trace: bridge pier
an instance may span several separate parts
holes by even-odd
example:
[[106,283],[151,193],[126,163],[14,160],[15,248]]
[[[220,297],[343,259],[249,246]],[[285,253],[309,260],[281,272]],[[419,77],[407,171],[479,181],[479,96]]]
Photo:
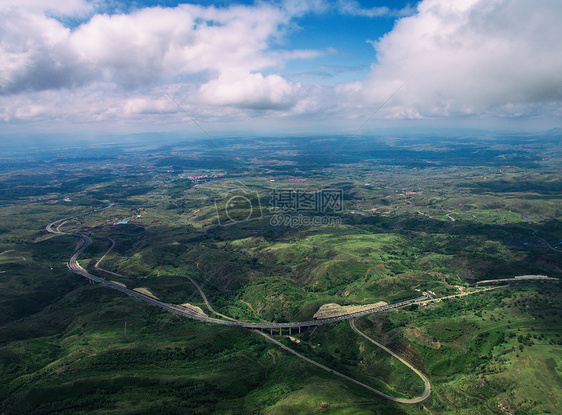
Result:
[[274,329],[270,328],[270,335],[273,335],[273,330]]
[[281,337],[282,333],[282,328],[279,328],[279,334]]
[[301,326],[299,326],[299,335],[301,332]]
[[289,335],[291,335],[291,327],[289,327]]

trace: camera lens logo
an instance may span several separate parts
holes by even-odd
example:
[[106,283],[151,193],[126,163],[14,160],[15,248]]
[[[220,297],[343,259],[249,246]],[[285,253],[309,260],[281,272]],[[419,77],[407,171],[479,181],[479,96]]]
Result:
[[235,189],[228,192],[225,198],[215,200],[215,204],[217,215],[220,225],[228,225],[262,218],[263,214],[258,193],[252,191],[240,189]]

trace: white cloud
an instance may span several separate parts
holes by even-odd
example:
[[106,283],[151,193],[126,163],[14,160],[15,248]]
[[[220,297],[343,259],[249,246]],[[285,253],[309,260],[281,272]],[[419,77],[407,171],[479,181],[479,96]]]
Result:
[[137,97],[133,98],[127,99],[122,106],[124,115],[154,114],[173,113],[177,113],[179,109],[173,102],[166,97],[158,99],[154,99],[147,97]]
[[[285,9],[264,4],[218,8],[186,4],[173,8],[144,8],[128,14],[98,14],[72,30],[45,13],[53,8],[48,4],[38,2],[28,9],[17,6],[0,9],[0,53],[5,57],[0,63],[0,96],[5,95],[3,120],[20,121],[33,112],[28,99],[32,96],[46,108],[39,116],[64,111],[86,119],[99,120],[135,118],[140,115],[173,113],[178,111],[172,102],[165,103],[159,90],[156,95],[146,90],[156,90],[155,83],[161,84],[187,107],[196,104],[197,111],[204,114],[229,112],[211,110],[213,106],[230,107],[246,110],[287,110],[297,102],[300,84],[290,82],[277,74],[262,75],[264,69],[283,65],[287,60],[316,58],[326,51],[271,49],[271,43],[283,35],[291,17]],[[59,13],[83,13],[85,9],[78,0],[74,5],[59,9]],[[98,100],[91,99],[86,93],[98,96]],[[119,97],[118,87],[124,88]],[[135,97],[123,98],[124,93]]]
[[215,105],[228,105],[251,109],[287,109],[293,105],[296,100],[296,94],[300,88],[300,84],[291,83],[280,76],[275,74],[264,76],[260,73],[246,73],[239,71],[228,71],[221,74],[218,79],[212,80],[200,87],[200,95],[203,102],[209,103]]
[[285,17],[279,10],[264,6],[256,8],[236,7],[225,9],[206,8],[190,5],[181,5],[174,9],[151,8],[141,10],[130,15],[98,15],[81,27],[72,35],[71,42],[74,49],[79,50],[83,61],[89,62],[108,77],[127,87],[137,86],[163,77],[181,74],[191,74],[203,71],[223,71],[233,69],[259,70],[278,63],[278,57],[267,53],[269,38],[277,34],[279,25],[285,24]]
[[562,3],[556,0],[533,2],[522,0],[425,0],[418,5],[419,13],[399,20],[392,31],[375,43],[378,61],[373,67],[371,77],[363,83],[365,100],[372,102],[385,100],[403,81],[410,80],[392,101],[394,108],[388,106],[384,112],[389,117],[420,117],[479,114],[497,111],[504,114],[512,106],[515,116],[521,116],[521,104],[536,104],[562,100],[562,50],[557,46],[562,38]]
[[10,93],[28,90],[58,88],[65,85],[69,86],[82,82],[88,77],[88,71],[77,62],[75,53],[66,47],[65,42],[70,34],[70,30],[66,28],[58,21],[38,13],[26,13],[19,9],[0,9],[0,61],[0,93]]
[[84,0],[66,0],[62,1],[58,0],[3,0],[0,4],[0,10],[10,10],[19,9],[34,13],[46,13],[57,16],[85,16],[93,11],[93,5]]
[[269,50],[271,40],[280,34],[288,21],[286,13],[280,9],[265,5],[249,7],[237,6],[227,8],[204,7],[186,4],[173,8],[145,8],[127,15],[96,15],[90,20],[71,31],[56,20],[38,12],[30,12],[22,8],[0,9],[0,53],[6,57],[0,64],[0,93],[15,93],[27,90],[53,89],[83,85],[99,80],[114,82],[126,88],[133,88],[151,83],[156,80],[205,72],[210,77],[226,71],[256,72],[296,57],[305,58],[316,56],[314,51],[273,52]]
[[[41,0],[4,0],[0,5],[0,119],[10,123],[51,122],[79,123],[95,121],[146,124],[182,122],[181,112],[155,85],[161,85],[193,117],[225,126],[230,122],[246,127],[250,118],[263,117],[262,125],[289,125],[288,119],[302,126],[307,122],[328,125],[347,124],[351,131],[367,117],[407,79],[407,83],[377,115],[391,120],[456,117],[537,117],[543,113],[560,118],[562,95],[562,52],[558,45],[562,36],[562,3],[558,0],[527,1],[523,0],[426,0],[418,3],[416,14],[409,8],[394,10],[383,7],[363,8],[355,0],[328,0],[260,2],[250,6],[208,7],[186,4],[173,8],[156,7],[139,9],[127,14],[94,14],[100,2]],[[331,55],[326,61],[330,67],[317,66],[325,72],[338,74],[338,65],[334,65],[334,50],[280,49],[300,21],[308,13],[336,13],[354,16],[406,16],[397,21],[392,31],[373,43],[377,58],[367,79],[333,87],[293,83],[284,77],[285,63],[297,59],[316,59]],[[77,17],[84,23],[70,29],[64,22]]]

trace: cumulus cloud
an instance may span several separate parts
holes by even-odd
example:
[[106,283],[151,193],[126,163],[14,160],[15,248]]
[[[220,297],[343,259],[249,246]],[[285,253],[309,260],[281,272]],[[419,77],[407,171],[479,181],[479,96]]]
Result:
[[52,18],[48,18],[41,14],[25,14],[17,9],[0,9],[0,57],[0,92],[5,93],[47,88],[73,84],[76,78],[80,78],[86,75],[76,63],[72,52],[62,45],[70,33],[61,23]]
[[[181,111],[158,89],[159,84],[191,115],[214,121],[244,120],[262,113],[266,124],[273,119],[312,120],[318,123],[345,119],[353,127],[370,115],[375,108],[408,80],[406,84],[378,114],[390,119],[412,119],[491,115],[499,117],[524,117],[547,113],[559,118],[562,95],[562,50],[557,46],[562,36],[562,3],[558,0],[527,1],[521,0],[422,0],[413,8],[362,7],[356,0],[288,0],[222,7],[183,4],[173,8],[157,7],[134,9],[128,13],[98,14],[104,2],[80,0],[4,0],[0,4],[0,118],[6,122],[57,120],[128,120],[164,123],[181,117]],[[343,71],[354,71],[354,67],[334,62],[335,50],[294,50],[281,48],[299,30],[298,23],[309,13],[326,13],[365,17],[402,16],[388,34],[371,42],[377,55],[367,78],[333,87],[292,82],[284,77],[301,68],[296,64],[284,75],[285,63],[297,59],[314,59],[332,55],[314,76],[337,76]]]
[[36,10],[32,12],[18,6],[0,11],[0,53],[5,57],[0,64],[0,92],[5,94],[31,90],[53,89],[83,85],[99,80],[111,81],[130,89],[167,77],[182,76],[206,72],[212,77],[231,70],[253,72],[281,63],[284,59],[315,56],[313,51],[269,52],[270,39],[278,35],[289,18],[281,9],[263,5],[253,7],[235,6],[228,8],[204,7],[186,4],[173,8],[145,8],[127,15],[96,15],[72,31],[62,25],[59,21]]
[[81,59],[124,86],[133,87],[159,78],[165,75],[190,74],[202,71],[224,71],[232,68],[261,69],[277,63],[275,56],[266,54],[268,39],[276,34],[279,25],[283,23],[285,17],[279,10],[264,6],[258,8],[234,7],[227,9],[206,8],[190,5],[181,5],[174,9],[154,8],[141,10],[130,15],[98,15],[77,30],[71,37],[72,48],[80,51]]
[[126,100],[122,106],[124,113],[128,115],[158,114],[169,113],[178,113],[178,108],[174,103],[166,97],[158,99],[154,99],[147,97],[134,97]]
[[295,100],[295,95],[300,88],[300,84],[291,83],[280,76],[275,74],[264,76],[260,73],[242,73],[238,71],[228,71],[220,75],[218,79],[209,82],[201,86],[200,91],[201,97],[204,102],[216,105],[235,105],[242,108],[257,109],[286,109],[292,106]]
[[418,13],[399,20],[392,31],[374,43],[378,62],[373,65],[370,78],[361,85],[361,92],[366,100],[371,102],[383,100],[408,78],[408,83],[385,110],[386,116],[408,118],[480,114],[492,111],[507,114],[514,108],[513,116],[521,116],[521,104],[547,103],[562,100],[562,50],[556,46],[562,38],[562,3],[556,0],[533,2],[522,0],[425,0],[418,5]]

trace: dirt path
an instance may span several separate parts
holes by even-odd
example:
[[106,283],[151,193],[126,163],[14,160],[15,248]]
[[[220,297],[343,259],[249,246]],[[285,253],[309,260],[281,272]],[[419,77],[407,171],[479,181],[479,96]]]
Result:
[[228,320],[235,321],[237,321],[234,319],[219,313],[214,310],[208,300],[206,296],[198,284],[189,276],[185,275],[180,275],[183,277],[188,278],[195,287],[196,287],[210,312],[214,314],[224,318]]
[[105,253],[99,261],[95,264],[95,268],[98,269],[100,264],[115,246],[115,242],[113,239],[109,238],[106,238],[112,243],[110,247]]
[[256,319],[261,321],[263,322],[267,322],[267,320],[263,319],[257,315],[256,311],[253,308],[249,303],[242,300],[238,300],[247,306],[249,307],[253,314]]

